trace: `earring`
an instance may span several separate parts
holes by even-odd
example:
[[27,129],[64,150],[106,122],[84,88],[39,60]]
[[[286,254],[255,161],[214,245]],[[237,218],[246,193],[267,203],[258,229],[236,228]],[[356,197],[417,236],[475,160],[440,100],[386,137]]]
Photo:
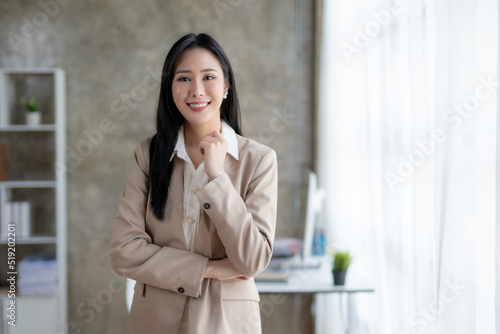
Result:
[[223,96],[223,99],[226,99],[228,95],[228,91],[226,91]]

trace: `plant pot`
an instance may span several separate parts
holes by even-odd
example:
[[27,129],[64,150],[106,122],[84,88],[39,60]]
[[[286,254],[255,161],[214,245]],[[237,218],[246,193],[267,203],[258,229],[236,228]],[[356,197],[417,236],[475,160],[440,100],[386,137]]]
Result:
[[346,271],[334,271],[332,270],[333,275],[334,285],[344,285],[345,283]]
[[27,112],[26,117],[26,124],[29,126],[37,126],[41,124],[41,112],[37,111],[33,111],[35,112]]

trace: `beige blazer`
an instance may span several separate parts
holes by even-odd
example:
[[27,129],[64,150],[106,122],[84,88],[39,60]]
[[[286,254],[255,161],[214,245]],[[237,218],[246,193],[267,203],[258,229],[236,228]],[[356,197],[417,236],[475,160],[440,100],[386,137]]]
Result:
[[239,151],[239,161],[227,154],[224,165],[225,173],[211,181],[201,189],[193,189],[200,201],[201,215],[193,252],[187,250],[183,228],[183,173],[182,160],[176,157],[163,221],[156,220],[149,205],[148,179],[150,138],[140,141],[135,150],[135,160],[113,224],[110,248],[111,265],[118,274],[137,281],[129,321],[127,333],[147,334],[166,333],[261,333],[259,297],[253,278],[247,281],[237,279],[226,281],[202,278],[208,259],[221,259],[228,257],[236,268],[246,277],[253,277],[265,269],[271,259],[276,220],[277,194],[277,161],[275,151],[247,138],[237,136]]

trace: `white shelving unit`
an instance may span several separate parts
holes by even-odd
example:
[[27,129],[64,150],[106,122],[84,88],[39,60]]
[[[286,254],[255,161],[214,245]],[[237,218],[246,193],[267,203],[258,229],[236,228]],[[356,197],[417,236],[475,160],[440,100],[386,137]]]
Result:
[[[53,158],[46,158],[52,166],[36,166],[31,168],[41,168],[43,176],[41,180],[34,177],[11,179],[8,174],[7,181],[0,182],[0,206],[17,193],[21,193],[27,200],[41,201],[39,194],[45,192],[45,197],[52,198],[46,203],[38,204],[44,210],[48,210],[50,219],[45,215],[31,215],[35,227],[32,235],[22,238],[16,238],[16,265],[18,265],[21,257],[39,249],[44,251],[48,250],[55,253],[57,264],[57,295],[23,296],[21,290],[16,296],[16,327],[7,324],[6,309],[11,299],[3,293],[0,298],[0,312],[1,318],[0,333],[10,334],[21,333],[65,333],[67,329],[67,258],[66,229],[67,216],[66,209],[66,175],[55,168],[55,163],[65,165],[66,160],[65,91],[65,71],[57,68],[44,68],[40,69],[0,69],[0,141],[15,137],[16,142],[31,135],[51,138],[46,141],[55,147],[47,147],[48,155],[53,154]],[[48,124],[44,124],[44,117],[40,126],[29,126],[22,124],[18,109],[14,108],[19,97],[14,84],[17,80],[25,80],[30,89],[38,94],[49,91],[50,110],[42,110]],[[4,236],[0,241],[0,254],[7,257],[8,242]],[[7,273],[7,258],[0,260],[1,270]],[[46,84],[38,88],[36,82],[40,79],[51,84]],[[10,154],[7,153],[8,171],[18,167],[9,165]],[[48,235],[36,233],[40,231],[51,231]],[[0,282],[3,287],[7,282]]]

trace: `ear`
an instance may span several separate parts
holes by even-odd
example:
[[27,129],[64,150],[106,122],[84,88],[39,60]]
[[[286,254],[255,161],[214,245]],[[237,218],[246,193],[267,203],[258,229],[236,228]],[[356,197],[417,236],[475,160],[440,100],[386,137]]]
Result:
[[230,86],[229,82],[229,78],[225,79],[225,81],[224,92],[228,91]]

